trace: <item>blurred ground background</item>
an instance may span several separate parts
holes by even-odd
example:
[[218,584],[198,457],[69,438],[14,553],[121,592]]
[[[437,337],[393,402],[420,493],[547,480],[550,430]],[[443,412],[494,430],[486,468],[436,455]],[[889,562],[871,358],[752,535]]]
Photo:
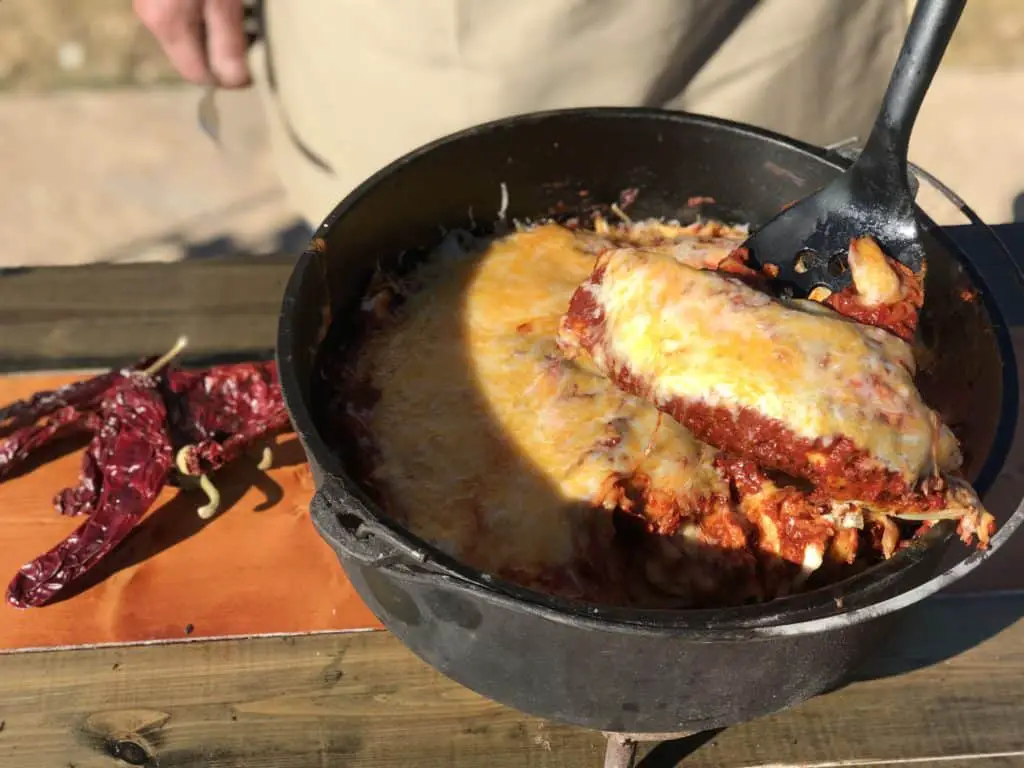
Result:
[[[263,253],[301,250],[306,231],[291,212],[277,182],[268,156],[259,107],[251,92],[219,96],[226,152],[220,155],[196,127],[197,90],[180,85],[147,32],[133,20],[129,0],[0,0],[0,162],[5,182],[0,188],[0,267],[104,261],[166,260],[241,251]],[[1024,0],[971,0],[915,129],[911,158],[944,180],[992,223],[1024,219],[1024,29]],[[955,211],[927,206],[943,223],[961,223]]]

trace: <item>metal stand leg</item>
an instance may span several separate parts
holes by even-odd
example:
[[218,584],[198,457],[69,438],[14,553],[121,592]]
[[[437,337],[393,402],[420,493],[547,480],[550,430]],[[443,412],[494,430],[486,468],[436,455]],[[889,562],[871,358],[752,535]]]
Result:
[[604,762],[604,768],[634,768],[638,745],[637,741],[624,734],[613,734],[606,734],[607,740],[607,745]]
[[[687,739],[696,735],[691,732],[667,733],[626,733],[604,732],[607,742],[604,764],[604,768],[635,768],[636,759],[638,748],[640,742],[666,742]],[[721,729],[705,732],[709,739]],[[692,747],[695,749],[699,744]]]

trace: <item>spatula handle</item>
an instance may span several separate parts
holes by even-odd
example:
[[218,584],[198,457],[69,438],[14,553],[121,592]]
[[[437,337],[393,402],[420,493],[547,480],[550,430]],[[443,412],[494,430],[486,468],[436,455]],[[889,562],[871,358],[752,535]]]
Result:
[[906,158],[911,132],[925,96],[968,0],[918,0],[916,5],[875,125],[866,146],[882,140],[893,151]]

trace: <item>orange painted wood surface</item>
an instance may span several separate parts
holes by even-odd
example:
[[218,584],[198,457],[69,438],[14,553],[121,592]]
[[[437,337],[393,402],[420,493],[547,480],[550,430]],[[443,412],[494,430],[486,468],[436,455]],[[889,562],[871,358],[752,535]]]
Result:
[[[90,574],[67,588],[51,605],[24,610],[0,605],[0,650],[290,633],[379,628],[379,623],[354,592],[335,556],[313,528],[306,509],[313,490],[312,478],[296,436],[287,432],[276,439],[274,466],[264,474],[245,461],[225,469],[213,478],[222,496],[222,509],[211,521],[201,521],[194,510],[203,502],[203,494],[167,488],[134,532]],[[0,578],[4,588],[21,565],[48,550],[75,529],[83,520],[59,516],[51,504],[55,492],[76,482],[82,444],[66,446],[64,452],[0,484]],[[83,377],[81,373],[53,375],[20,375],[0,378],[0,404]]]

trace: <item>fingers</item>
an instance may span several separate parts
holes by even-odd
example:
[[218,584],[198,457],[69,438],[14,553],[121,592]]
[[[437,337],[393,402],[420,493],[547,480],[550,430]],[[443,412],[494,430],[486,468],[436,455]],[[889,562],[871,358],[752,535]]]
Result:
[[218,83],[224,87],[240,87],[250,84],[250,75],[246,58],[247,44],[244,26],[243,0],[206,0],[205,7],[206,40],[209,65]]
[[136,14],[157,39],[171,63],[184,79],[197,83],[211,82],[212,74],[207,64],[203,26],[203,0],[133,0],[133,6]]
[[246,57],[247,40],[245,34],[243,0],[133,0],[134,10],[142,22],[155,36],[174,67],[182,77],[192,82],[203,84],[215,83],[223,87],[240,87],[249,84],[250,78]]

